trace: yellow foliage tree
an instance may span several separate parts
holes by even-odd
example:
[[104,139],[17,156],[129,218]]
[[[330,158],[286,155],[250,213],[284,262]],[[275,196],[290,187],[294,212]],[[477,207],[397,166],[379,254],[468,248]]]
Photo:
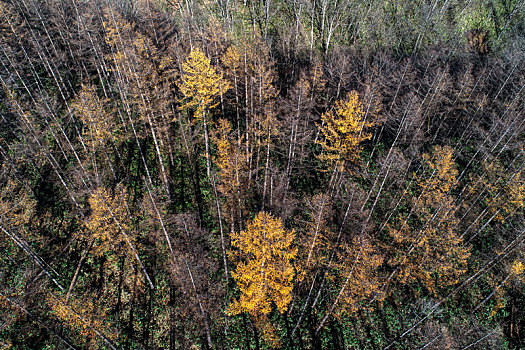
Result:
[[[433,149],[431,154],[423,154],[422,157],[424,162],[426,178],[417,182],[421,190],[423,200],[438,201],[444,199],[451,188],[455,185],[458,172],[453,159],[453,149],[448,146],[435,146]],[[423,208],[432,203],[423,203],[417,208]]]
[[245,230],[231,235],[233,247],[238,248],[238,252],[229,252],[233,256],[237,255],[241,259],[232,275],[241,292],[240,298],[231,304],[229,310],[230,314],[238,314],[246,312],[256,319],[263,317],[270,313],[272,301],[281,313],[285,312],[292,297],[293,279],[295,274],[292,260],[297,256],[297,249],[292,247],[292,242],[294,238],[294,232],[285,230],[279,218],[274,218],[270,213],[260,212],[247,226]]
[[85,142],[94,147],[103,145],[106,140],[110,138],[116,127],[111,118],[111,114],[106,111],[106,106],[108,102],[108,99],[100,99],[97,94],[95,87],[92,85],[83,85],[77,97],[71,106],[76,110],[76,114],[82,122],[85,128],[83,134],[86,139]]
[[317,142],[321,145],[324,151],[318,158],[335,165],[341,170],[347,168],[349,164],[354,163],[359,159],[361,148],[360,144],[364,141],[370,139],[372,135],[364,130],[374,125],[372,122],[364,121],[365,113],[356,91],[350,91],[345,100],[340,100],[336,102],[335,109],[328,112],[322,115],[322,122],[320,126],[321,137]]
[[383,257],[378,251],[370,237],[363,234],[355,237],[348,242],[344,242],[338,255],[338,261],[334,267],[334,278],[340,282],[339,290],[334,300],[316,330],[320,330],[334,311],[336,316],[340,316],[345,313],[350,315],[354,314],[361,309],[370,308],[367,303],[370,298],[374,297],[378,300],[382,300],[383,295],[381,290],[382,284],[378,270],[383,262]]
[[216,164],[219,170],[220,181],[217,187],[218,191],[226,198],[226,209],[230,216],[232,228],[236,224],[240,227],[244,203],[247,194],[248,184],[248,165],[247,160],[241,148],[242,138],[238,143],[236,138],[232,133],[231,125],[226,119],[220,119],[217,124],[212,139],[217,149],[214,163]]
[[218,102],[216,101],[217,97],[224,93],[230,88],[230,84],[223,78],[222,74],[217,72],[210,64],[210,59],[199,49],[195,47],[190,53],[185,62],[182,63],[182,76],[179,82],[179,87],[184,96],[188,101],[181,106],[182,109],[192,108],[196,108],[195,116],[197,120],[205,116],[206,111],[217,106]]
[[407,217],[401,217],[396,220],[399,224],[389,226],[389,232],[394,241],[395,252],[389,262],[399,270],[398,278],[401,283],[405,283],[418,281],[433,294],[437,294],[438,288],[457,284],[460,276],[467,271],[467,261],[470,254],[469,249],[464,246],[462,238],[457,234],[456,230],[459,219],[455,216],[458,209],[449,193],[451,189],[456,183],[457,170],[453,158],[453,149],[447,146],[435,146],[430,154],[423,154],[424,166],[424,171],[417,183],[421,193],[419,198],[412,198],[414,219],[409,221]]
[[91,194],[88,200],[92,211],[84,224],[85,228],[85,235],[88,240],[94,240],[93,253],[100,256],[109,251],[113,251],[120,255],[128,251],[130,244],[126,241],[133,238],[124,233],[130,229],[129,216],[126,207],[128,196],[124,188],[117,188],[114,196],[106,188],[99,188]]
[[487,161],[481,164],[481,175],[478,177],[471,177],[471,183],[470,190],[471,194],[478,195],[485,190],[487,194],[484,199],[484,203],[487,207],[489,213],[493,215],[495,220],[504,223],[506,216],[510,215],[515,211],[524,207],[525,195],[525,180],[522,171],[512,172],[506,171],[499,161]]
[[75,298],[66,299],[65,297],[48,294],[47,298],[47,303],[55,315],[69,327],[77,331],[82,336],[88,338],[88,348],[93,349],[100,348],[104,342],[107,344],[117,339],[117,334],[108,327],[107,316],[101,307],[96,307],[91,300],[85,299],[81,301]]
[[369,300],[372,296],[376,296],[376,300],[382,300],[381,290],[382,282],[378,270],[383,262],[383,257],[378,250],[371,239],[365,235],[353,238],[350,243],[343,243],[342,250],[339,254],[337,269],[339,277],[343,284],[343,286],[340,291],[340,305],[338,309],[338,314],[343,313],[353,314],[361,308],[365,308],[370,307],[364,302]]
[[[10,177],[0,189],[0,217],[2,222],[7,225],[17,227],[21,229],[25,226],[30,225],[34,219],[36,214],[37,202],[28,192],[26,188],[17,183]],[[30,229],[26,234],[31,234]],[[0,165],[0,171],[4,170]]]
[[210,65],[210,61],[200,49],[197,48],[192,50],[186,60],[182,65],[182,76],[178,84],[181,91],[187,101],[180,108],[185,109],[196,108],[194,116],[196,121],[202,120],[204,125],[207,169],[207,173],[210,177],[210,167],[209,144],[208,128],[207,111],[217,106],[219,102],[216,102],[217,97],[223,95],[230,87],[228,81]]
[[104,148],[110,140],[116,141],[121,130],[121,124],[116,122],[114,118],[114,114],[109,107],[109,99],[103,98],[99,98],[95,86],[82,84],[82,88],[71,105],[75,112],[76,117],[83,123],[82,138],[82,142],[86,155],[84,168],[91,171],[99,178],[99,172],[104,169],[103,165],[107,162],[108,157],[100,157],[98,154],[106,150]]

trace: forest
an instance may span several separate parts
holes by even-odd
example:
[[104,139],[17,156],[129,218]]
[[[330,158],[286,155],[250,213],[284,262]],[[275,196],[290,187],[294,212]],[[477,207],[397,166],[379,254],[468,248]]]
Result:
[[525,0],[0,0],[0,349],[335,349],[525,349]]

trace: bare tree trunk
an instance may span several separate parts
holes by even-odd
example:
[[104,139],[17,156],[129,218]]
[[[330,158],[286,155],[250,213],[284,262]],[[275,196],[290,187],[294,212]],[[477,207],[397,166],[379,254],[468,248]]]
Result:
[[211,176],[210,156],[209,151],[209,144],[208,125],[205,111],[203,113],[204,130],[205,136],[205,152],[207,171],[207,175],[209,179]]

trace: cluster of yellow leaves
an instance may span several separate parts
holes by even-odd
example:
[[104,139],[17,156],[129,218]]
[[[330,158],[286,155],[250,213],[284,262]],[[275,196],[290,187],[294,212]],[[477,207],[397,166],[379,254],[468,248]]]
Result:
[[413,211],[415,222],[409,222],[404,216],[397,220],[402,223],[396,228],[389,226],[389,233],[393,238],[398,248],[390,263],[399,269],[398,277],[401,283],[418,281],[433,294],[437,294],[437,288],[457,284],[460,276],[467,271],[467,261],[470,254],[469,249],[463,245],[463,241],[456,231],[458,220],[456,216],[457,208],[452,197],[448,193],[456,182],[457,171],[453,159],[453,149],[447,146],[435,146],[430,154],[423,154],[424,166],[424,171],[417,183],[421,193],[419,198],[413,198]]
[[123,253],[130,247],[126,239],[132,239],[129,235],[127,237],[121,232],[126,232],[130,229],[129,220],[129,216],[126,207],[128,196],[125,189],[118,187],[113,195],[106,189],[101,187],[94,191],[88,200],[91,208],[91,213],[84,223],[86,238],[95,240],[93,251],[95,255],[102,255],[108,251],[115,251],[118,255]]
[[210,65],[210,61],[200,49],[194,48],[190,53],[186,60],[182,65],[182,76],[178,84],[180,89],[184,96],[188,101],[180,107],[181,109],[196,108],[195,116],[198,120],[206,110],[211,109],[217,106],[218,102],[215,102],[216,98],[230,89],[230,85],[227,80]]
[[495,301],[495,303],[490,312],[488,316],[490,318],[494,317],[498,312],[500,310],[506,307],[506,300],[504,290],[501,288],[496,288],[495,292],[493,297]]
[[12,349],[13,347],[12,343],[8,340],[4,341],[6,342],[2,341],[2,343],[0,343],[0,350],[3,350]]
[[8,221],[9,224],[16,226],[28,225],[34,219],[35,215],[37,202],[27,191],[24,187],[17,183],[11,178],[10,178],[0,190],[0,218],[4,221]]
[[525,283],[525,265],[522,260],[523,257],[520,258],[516,258],[513,262],[510,268],[510,275],[514,278],[515,282],[520,283]]
[[294,232],[285,230],[279,218],[274,218],[270,213],[260,212],[252,221],[248,223],[246,229],[240,232],[231,234],[233,247],[238,248],[239,252],[230,252],[231,257],[237,255],[241,259],[232,275],[241,292],[240,299],[235,301],[230,305],[229,312],[235,314],[246,312],[256,318],[266,315],[271,311],[271,304],[274,303],[281,314],[287,309],[292,297],[294,270],[291,261],[297,256],[297,249],[292,247],[292,242],[294,238]]
[[448,146],[435,146],[431,154],[423,154],[422,158],[427,168],[428,178],[418,182],[425,199],[437,200],[441,200],[453,186],[456,181],[456,177],[458,173],[453,158],[453,149]]
[[114,47],[119,46],[122,42],[122,38],[125,35],[130,33],[133,29],[130,23],[123,18],[116,12],[112,12],[105,15],[105,21],[102,23],[105,30],[105,41],[109,46]]
[[383,262],[383,257],[374,245],[371,238],[364,236],[356,237],[349,243],[343,243],[341,252],[338,255],[338,261],[336,268],[339,278],[343,284],[340,300],[338,314],[345,313],[352,314],[363,308],[366,308],[366,302],[374,295],[378,301],[382,299],[381,288],[383,284],[378,271]]
[[113,122],[111,113],[108,113],[107,109],[108,99],[99,99],[95,86],[82,84],[82,87],[76,99],[71,105],[82,122],[85,128],[83,133],[85,137],[87,137],[86,143],[91,143],[95,146],[100,146],[104,144],[106,140],[110,139],[113,131],[115,130],[116,126]]
[[279,131],[278,127],[279,125],[278,121],[275,116],[272,112],[267,112],[269,113],[263,115],[259,114],[254,115],[249,126],[249,130],[248,131],[251,139],[255,141],[253,146],[259,147],[262,146],[266,146],[271,143],[272,137],[278,135]]
[[[133,25],[122,17],[119,13],[113,13],[105,15],[103,26],[105,30],[105,40],[108,45],[116,50],[108,58],[115,63],[114,69],[123,68],[128,70],[132,67],[127,67],[122,65],[129,65],[135,63],[134,68],[140,69],[153,68],[151,63],[155,62],[158,69],[162,70],[167,68],[173,61],[168,55],[160,55],[150,39],[134,29]],[[137,62],[130,62],[131,58],[140,60]],[[147,64],[146,68],[139,65],[145,63]],[[146,63],[148,59],[150,60],[149,64]]]
[[48,304],[55,315],[68,326],[78,331],[81,336],[85,336],[91,339],[98,337],[97,332],[114,341],[117,337],[116,333],[109,331],[107,324],[108,324],[106,315],[101,308],[96,308],[89,298],[81,301],[72,297],[67,301],[64,296],[58,296],[51,294],[49,294],[46,299]]
[[518,276],[522,274],[525,270],[525,266],[521,261],[517,260],[513,263],[511,270],[512,268],[512,273]]
[[217,149],[215,159],[215,163],[219,170],[220,182],[217,187],[218,191],[226,198],[226,207],[232,218],[232,225],[235,220],[242,218],[241,210],[243,206],[242,203],[246,197],[246,193],[248,188],[248,166],[247,158],[241,147],[242,139],[237,141],[236,137],[232,134],[231,124],[225,119],[219,119],[212,137]]
[[12,304],[4,295],[0,294],[0,309],[9,309],[13,308],[13,306]]
[[350,91],[345,100],[340,100],[336,102],[335,109],[328,112],[322,115],[322,124],[319,126],[322,137],[316,142],[322,146],[324,152],[318,158],[322,160],[327,161],[343,170],[348,167],[348,163],[355,163],[359,159],[361,148],[360,144],[364,141],[370,139],[372,135],[364,130],[374,125],[374,123],[364,121],[365,113],[356,91]]
[[524,207],[525,195],[525,179],[521,170],[515,173],[506,171],[500,163],[496,161],[486,161],[482,163],[481,170],[481,175],[477,178],[471,178],[472,188],[469,190],[473,193],[479,193],[485,190],[489,195],[484,199],[490,213],[494,215],[494,219],[502,223],[505,221],[505,217],[513,213],[514,211]]
[[[488,306],[487,311],[489,311],[488,317],[491,318],[495,316],[499,311],[505,308],[507,301],[507,295],[503,287],[507,279],[503,280],[502,283],[498,282],[499,278],[492,273],[488,273],[485,278],[487,284],[494,290],[491,294],[490,299],[492,300],[492,304]],[[488,300],[485,298],[484,302]],[[509,275],[507,278],[511,276]]]
[[221,59],[222,62],[226,68],[226,75],[233,80],[239,77],[243,69],[244,56],[239,49],[235,46],[230,46],[223,55]]
[[262,337],[267,344],[273,349],[278,349],[282,347],[282,343],[280,338],[275,327],[267,317],[262,317],[256,321],[256,326],[262,333]]

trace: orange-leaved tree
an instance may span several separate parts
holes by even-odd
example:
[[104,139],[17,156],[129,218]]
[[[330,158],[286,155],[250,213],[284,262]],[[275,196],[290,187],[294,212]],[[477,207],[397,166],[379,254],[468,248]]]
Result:
[[322,146],[324,152],[318,158],[335,165],[341,170],[346,169],[349,165],[358,161],[362,147],[361,143],[366,140],[370,139],[373,135],[365,130],[375,124],[365,121],[365,113],[356,91],[352,91],[347,94],[346,99],[337,101],[334,109],[322,115],[322,122],[320,126],[321,138],[316,142]]
[[293,280],[295,273],[292,261],[297,256],[297,249],[291,246],[294,238],[294,231],[287,231],[283,226],[281,219],[277,218],[266,212],[260,212],[253,220],[248,223],[246,229],[240,232],[231,234],[232,244],[238,251],[230,252],[233,257],[237,256],[240,260],[232,274],[241,292],[239,300],[234,301],[230,306],[229,310],[231,314],[238,314],[246,312],[256,319],[263,317],[271,312],[272,301],[281,313],[285,312],[292,297]]
[[217,98],[226,92],[230,87],[228,81],[223,78],[222,74],[217,72],[210,64],[210,59],[199,49],[195,48],[190,53],[185,62],[182,63],[182,75],[178,85],[186,101],[180,108],[185,109],[195,108],[195,121],[202,121],[204,126],[207,169],[207,173],[210,177],[209,141],[208,130],[208,121],[207,112],[218,105]]

